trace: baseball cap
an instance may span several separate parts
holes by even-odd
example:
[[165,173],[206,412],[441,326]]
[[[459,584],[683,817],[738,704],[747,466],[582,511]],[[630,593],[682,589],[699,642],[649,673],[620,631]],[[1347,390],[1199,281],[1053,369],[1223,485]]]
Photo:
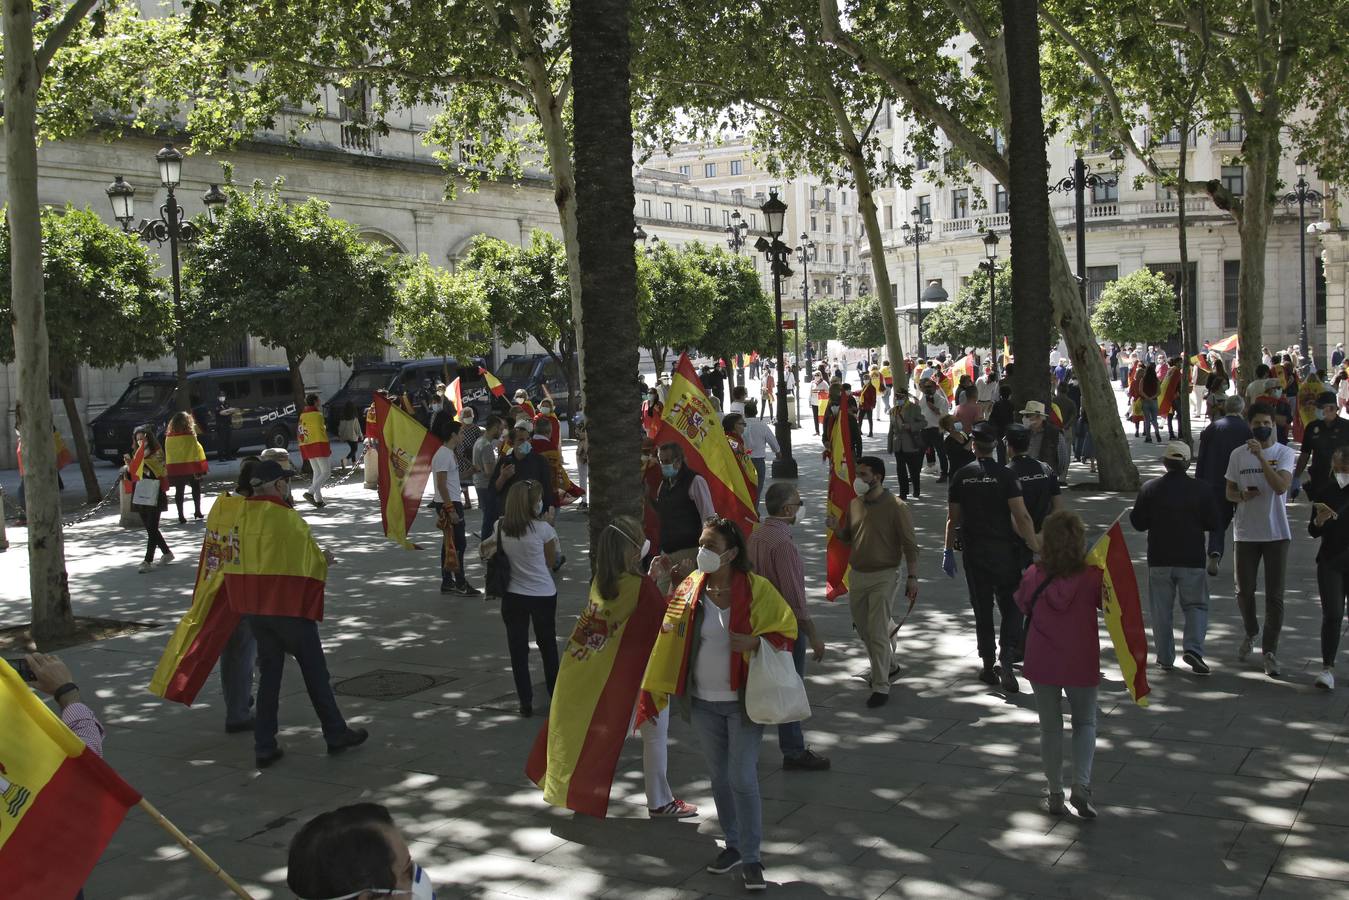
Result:
[[1334,392],[1326,391],[1318,394],[1315,406],[1332,405],[1338,405],[1338,400],[1337,396]]
[[289,472],[294,473],[294,468],[288,451],[284,448],[266,448],[259,455],[259,461],[271,461],[276,463]]
[[998,437],[998,431],[996,426],[989,422],[985,421],[981,421],[974,424],[971,432],[973,439],[983,443],[993,443],[997,441]]
[[251,474],[250,483],[253,487],[256,487],[282,479],[289,479],[295,475],[294,471],[284,468],[275,460],[267,459],[262,459],[254,466]]
[[1164,459],[1187,461],[1191,460],[1191,451],[1189,445],[1182,441],[1176,440],[1168,443],[1165,448],[1163,455]]

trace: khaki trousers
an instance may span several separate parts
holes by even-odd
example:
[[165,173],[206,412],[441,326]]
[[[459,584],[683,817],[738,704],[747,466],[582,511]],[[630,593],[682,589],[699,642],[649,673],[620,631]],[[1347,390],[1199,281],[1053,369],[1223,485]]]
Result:
[[894,649],[891,633],[893,627],[891,605],[899,567],[875,572],[860,572],[854,569],[849,575],[849,595],[853,624],[867,652],[870,663],[870,683],[872,692],[888,694]]

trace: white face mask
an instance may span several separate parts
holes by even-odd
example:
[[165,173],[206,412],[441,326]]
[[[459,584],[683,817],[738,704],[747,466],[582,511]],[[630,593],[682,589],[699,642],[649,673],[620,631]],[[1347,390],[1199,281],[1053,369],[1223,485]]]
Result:
[[856,478],[853,482],[854,491],[859,495],[864,495],[868,493],[871,488],[871,484],[868,482],[860,478]]
[[416,900],[435,900],[435,891],[428,874],[420,865],[416,865],[411,890],[400,890],[386,891],[382,889],[369,889],[347,894],[332,898],[326,900],[352,900],[367,893],[372,893],[384,896],[409,896]]
[[1339,486],[1342,488],[1349,486],[1349,473],[1335,472],[1335,478]]
[[708,548],[699,548],[696,558],[696,564],[699,571],[706,575],[712,574],[716,572],[721,568],[722,564],[721,556],[715,551]]

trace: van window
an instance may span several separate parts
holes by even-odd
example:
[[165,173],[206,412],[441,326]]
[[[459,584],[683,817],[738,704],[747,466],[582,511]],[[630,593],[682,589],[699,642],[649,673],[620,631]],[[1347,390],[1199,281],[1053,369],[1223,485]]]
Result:
[[285,396],[291,394],[289,378],[262,377],[258,379],[261,396],[268,397]]
[[533,373],[535,360],[529,357],[520,357],[505,362],[496,374],[501,381],[506,382],[527,381]]
[[561,368],[555,360],[550,358],[543,364],[541,375],[551,389],[563,385],[565,381]]
[[118,405],[136,409],[159,409],[168,404],[175,390],[176,385],[172,382],[156,381],[138,381],[131,384],[118,401]]
[[239,380],[221,381],[218,384],[218,391],[226,396],[227,401],[232,401],[247,398],[250,394],[250,382],[246,379],[237,379]]
[[353,372],[344,388],[351,391],[370,392],[388,387],[388,374],[387,370],[368,369]]

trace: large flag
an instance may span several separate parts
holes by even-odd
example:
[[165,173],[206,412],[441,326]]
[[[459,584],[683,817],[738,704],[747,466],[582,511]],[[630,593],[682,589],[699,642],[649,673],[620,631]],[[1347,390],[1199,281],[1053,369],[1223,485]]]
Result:
[[954,400],[954,395],[957,384],[956,376],[953,367],[940,372],[939,379],[939,387],[949,400]]
[[978,368],[976,364],[974,354],[971,352],[964,357],[960,364],[961,370],[963,374],[968,375],[972,382],[977,380],[978,374]]
[[224,590],[232,610],[242,614],[289,616],[320,621],[323,617],[327,562],[303,517],[279,498],[258,497],[247,500],[235,531],[234,555],[224,561]]
[[0,893],[9,900],[46,900],[76,896],[131,806],[139,802],[141,796],[74,734],[32,691],[7,662],[0,662],[0,789]]
[[526,765],[526,775],[543,790],[546,802],[597,817],[606,816],[612,782],[624,740],[629,730],[641,681],[665,613],[666,601],[652,580],[627,574],[620,579],[618,597],[608,601],[601,596],[596,583],[592,585],[588,603],[578,619],[563,654],[548,720],[541,728]]
[[1105,620],[1127,688],[1138,705],[1147,707],[1150,690],[1146,676],[1147,644],[1137,580],[1122,529],[1118,518],[1088,553],[1087,562],[1103,571],[1101,604]]
[[221,590],[225,580],[225,565],[236,560],[239,549],[239,523],[244,511],[245,497],[223,493],[213,503],[207,518],[191,608],[177,626],[166,647],[149,686],[150,692],[162,698],[190,705],[213,668],[241,617],[230,605]]
[[1170,367],[1160,387],[1159,400],[1159,416],[1168,417],[1174,408],[1180,385],[1182,370],[1180,365]]
[[1190,360],[1200,371],[1206,373],[1212,372],[1212,368],[1206,352],[1196,353]]
[[1004,335],[1003,342],[1003,361],[1004,365],[1007,363],[1013,362],[1013,356],[1012,356],[1008,338]]
[[687,354],[681,354],[673,376],[656,438],[657,444],[672,442],[682,447],[686,465],[707,481],[714,507],[719,514],[737,524],[747,536],[758,518],[744,475],[721,426],[719,413],[704,391]]
[[447,387],[445,392],[446,400],[454,407],[456,417],[463,409],[461,378],[457,376]]
[[408,549],[417,549],[406,537],[420,505],[430,471],[431,458],[440,445],[416,419],[401,409],[394,407],[383,396],[375,395],[373,400],[376,411],[376,432],[378,444],[378,490],[384,532],[388,538]]
[[1231,352],[1239,349],[1239,335],[1235,333],[1225,338],[1209,345],[1209,349],[1221,352]]
[[[827,514],[840,521],[847,516],[851,501],[857,496],[853,487],[855,468],[850,430],[852,426],[849,415],[838,415],[831,439],[830,454],[830,469],[827,492]],[[826,557],[827,589],[826,598],[832,601],[848,592],[851,546],[836,537],[833,529],[827,529]]]
[[189,432],[169,432],[166,436],[164,442],[167,476],[188,476],[208,473],[208,465],[205,453],[195,433]]

